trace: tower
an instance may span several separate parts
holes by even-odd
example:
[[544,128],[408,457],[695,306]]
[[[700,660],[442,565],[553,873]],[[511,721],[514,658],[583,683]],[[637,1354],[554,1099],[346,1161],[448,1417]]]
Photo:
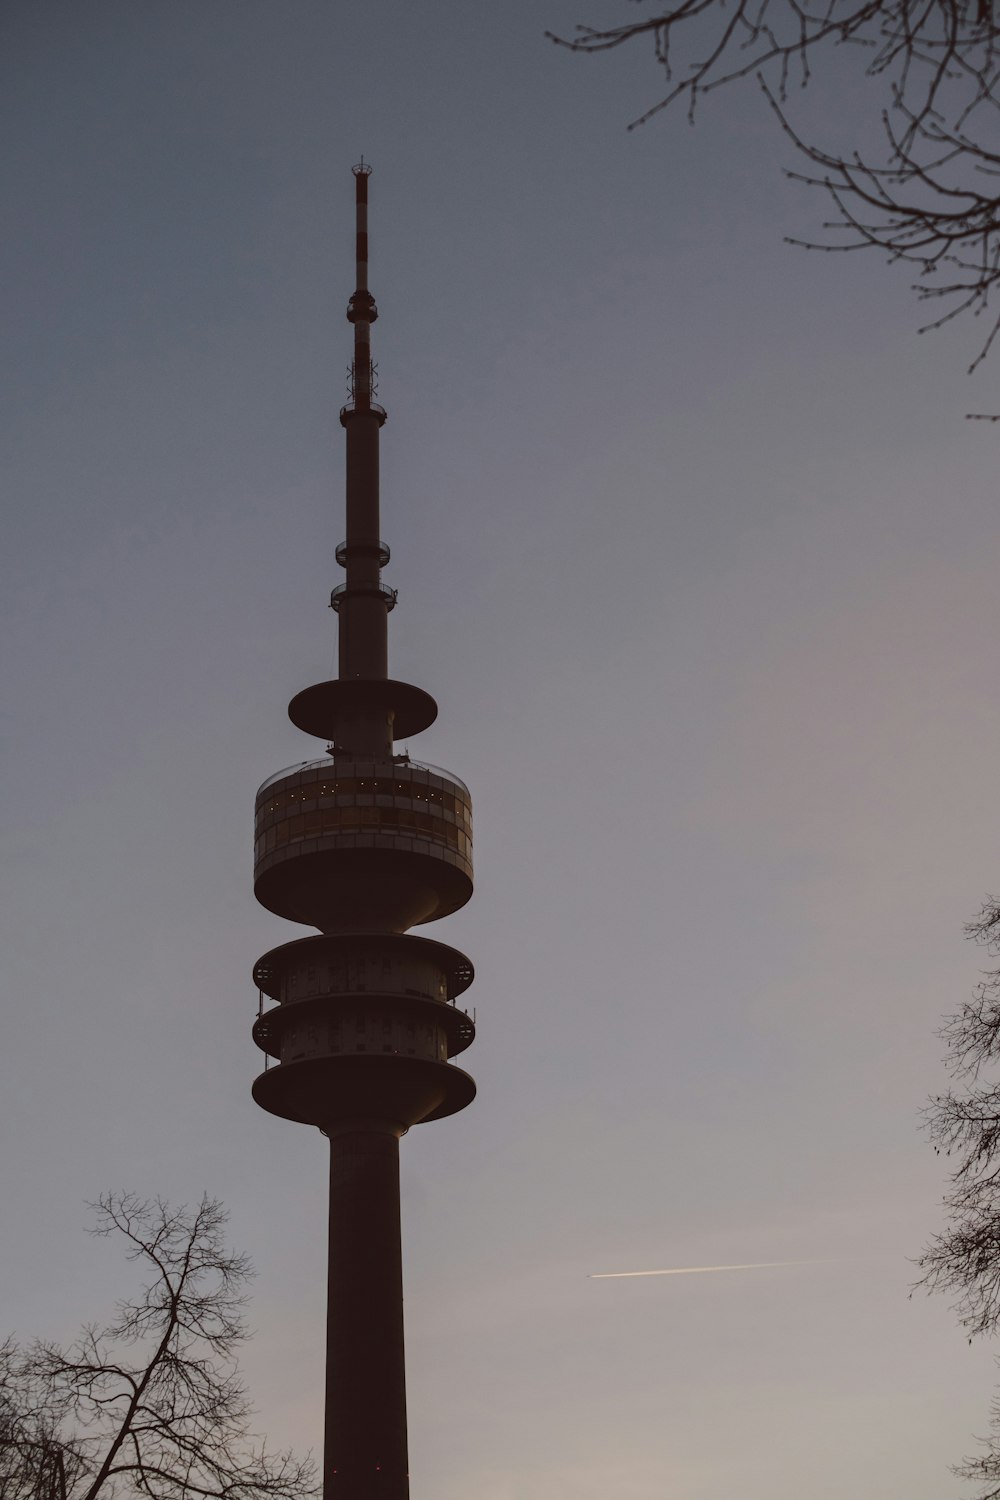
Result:
[[255,896],[268,910],[319,931],[265,953],[253,970],[261,1001],[252,1037],[266,1055],[265,1071],[253,1083],[253,1098],[270,1113],[318,1127],[330,1143],[329,1246],[324,1500],[406,1500],[408,1489],[399,1197],[399,1139],[412,1125],[456,1113],[476,1095],[472,1077],[449,1062],[474,1040],[474,1021],[456,1002],[473,980],[472,964],[461,952],[408,931],[459,909],[472,894],[471,805],[468,788],[453,774],[394,752],[394,742],[414,736],[434,722],[438,708],[427,692],[387,676],[387,621],[397,596],[380,577],[390,555],[379,526],[379,440],[387,412],[374,400],[370,329],[379,314],[367,284],[367,203],[370,166],[356,165],[357,281],[346,313],[355,333],[349,399],[339,415],[346,434],[346,537],[334,553],[346,576],[330,595],[339,625],[339,676],[297,693],[287,710],[295,726],[327,743],[325,756],[282,770],[261,785],[255,807]]

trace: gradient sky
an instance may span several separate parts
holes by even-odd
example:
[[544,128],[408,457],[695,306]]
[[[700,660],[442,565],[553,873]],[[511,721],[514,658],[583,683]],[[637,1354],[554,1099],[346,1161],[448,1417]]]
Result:
[[[906,1298],[920,1247],[939,1223],[943,1170],[917,1129],[921,1102],[945,1080],[935,1026],[973,987],[982,961],[961,926],[1000,880],[995,789],[1000,552],[997,428],[962,415],[996,408],[996,361],[970,381],[975,327],[919,337],[906,274],[869,258],[808,255],[781,242],[820,223],[826,205],[780,176],[790,158],[753,86],[712,100],[693,131],[678,114],[625,133],[661,85],[647,53],[576,59],[544,42],[543,29],[622,15],[613,0],[423,0],[7,0],[0,15],[3,236],[3,774],[0,1329],[62,1337],[108,1308],[123,1280],[110,1248],[83,1235],[84,1201],[117,1186],[189,1200],[208,1188],[231,1206],[233,1239],[258,1265],[247,1372],[271,1439],[310,1447],[320,1440],[325,1194],[324,1141],[253,1106],[253,960],[297,932],[255,905],[250,888],[253,796],[267,774],[321,751],[286,722],[287,699],[331,670],[333,548],[343,532],[341,403],[351,340],[343,309],[353,285],[353,161],[371,159],[371,272],[383,403],[383,533],[392,545],[391,668],[438,697],[440,720],[409,748],[469,782],[476,806],[477,897],[431,933],[466,949],[477,964],[476,1106],[403,1142],[404,1237],[413,1500],[888,1500],[952,1500],[965,1489],[947,1471],[985,1427],[994,1357],[968,1345],[943,1302]],[[804,1259],[829,1262],[715,1276],[592,1281],[588,1272]],[[831,83],[805,101],[819,129],[871,102]]]

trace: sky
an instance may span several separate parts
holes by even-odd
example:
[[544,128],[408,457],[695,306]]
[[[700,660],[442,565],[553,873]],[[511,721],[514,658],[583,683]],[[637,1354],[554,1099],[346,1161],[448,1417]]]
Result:
[[[995,1369],[989,1345],[968,1346],[944,1300],[909,1296],[916,1255],[941,1222],[944,1168],[920,1133],[920,1108],[945,1082],[940,1020],[972,991],[984,961],[961,930],[999,880],[995,783],[1000,546],[996,428],[964,413],[995,408],[997,357],[969,378],[976,326],[922,336],[905,269],[786,246],[827,216],[823,202],[781,175],[794,162],[753,85],[709,100],[693,128],[673,113],[626,132],[663,84],[648,52],[574,58],[543,33],[634,14],[614,0],[510,0],[503,6],[381,0],[7,0],[0,15],[3,338],[2,755],[4,1045],[0,1051],[0,1329],[63,1338],[108,1311],[129,1277],[107,1243],[87,1239],[85,1201],[116,1187],[191,1202],[207,1189],[230,1206],[232,1239],[257,1265],[245,1372],[272,1442],[320,1445],[326,1191],[323,1138],[254,1106],[253,961],[298,932],[252,900],[253,794],[268,774],[323,751],[287,722],[286,701],[334,664],[333,549],[343,532],[341,427],[353,270],[353,162],[372,161],[370,240],[383,429],[383,534],[391,544],[390,669],[439,700],[439,721],[407,748],[465,779],[475,799],[477,891],[469,907],[429,930],[476,962],[475,1105],[404,1139],[402,1177],[412,1495],[433,1500],[800,1500],[956,1500],[966,1488],[948,1472],[985,1429]],[[797,105],[820,131],[874,107],[865,89],[843,78],[819,81]],[[590,1280],[591,1272],[808,1261],[708,1276]]]

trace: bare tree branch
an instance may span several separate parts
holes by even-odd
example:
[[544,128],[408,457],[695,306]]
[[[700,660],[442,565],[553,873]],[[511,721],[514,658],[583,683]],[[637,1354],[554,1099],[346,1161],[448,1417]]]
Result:
[[651,42],[655,59],[665,74],[668,91],[631,123],[634,128],[681,99],[692,117],[700,96],[752,75],[775,75],[774,85],[780,98],[786,98],[791,80],[807,85],[818,53],[846,43],[861,49],[865,74],[881,80],[915,116],[934,111],[945,82],[960,75],[969,82],[974,97],[995,72],[1000,32],[987,2],[973,7],[961,0],[788,0],[681,0],[651,16],[602,29],[580,24],[568,38],[546,31],[549,40],[574,52],[593,54],[611,51],[638,41]]
[[[941,327],[963,314],[985,319],[986,329],[970,371],[982,363],[1000,332],[1000,312],[993,309],[1000,276],[1000,20],[989,0],[680,0],[655,14],[603,29],[579,24],[568,38],[546,33],[552,41],[577,53],[602,53],[637,43],[650,44],[668,85],[660,98],[632,122],[631,129],[681,100],[692,120],[701,96],[754,75],[760,82],[785,135],[810,166],[788,176],[827,192],[838,216],[823,228],[834,232],[833,241],[796,240],[808,248],[830,250],[875,249],[916,269],[915,292],[936,309],[920,332]],[[789,116],[792,82],[805,87],[821,64],[830,68],[833,48],[854,56],[880,104],[874,118],[882,120],[882,148],[874,153],[829,149]],[[975,414],[978,420],[997,420],[993,414]]]

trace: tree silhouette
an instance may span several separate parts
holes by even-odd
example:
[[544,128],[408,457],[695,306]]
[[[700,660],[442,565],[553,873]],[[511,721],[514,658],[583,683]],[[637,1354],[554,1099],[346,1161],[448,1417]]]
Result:
[[[947,1220],[946,1228],[931,1239],[919,1262],[926,1290],[952,1296],[954,1309],[970,1338],[1000,1331],[1000,1083],[986,1076],[986,1070],[1000,1062],[1000,967],[987,971],[973,996],[942,1028],[955,1086],[933,1099],[925,1117],[934,1149],[952,1161],[944,1204]],[[994,1401],[989,1438],[983,1440],[983,1452],[957,1466],[955,1473],[984,1485],[979,1500],[1000,1500],[1000,1402]],[[993,957],[1000,956],[1000,901],[990,896],[966,932]]]
[[252,1274],[247,1258],[226,1248],[223,1233],[227,1216],[220,1203],[205,1197],[193,1211],[129,1194],[107,1194],[95,1206],[94,1234],[124,1238],[127,1258],[140,1264],[148,1277],[137,1298],[118,1302],[114,1319],[105,1326],[87,1325],[70,1348],[40,1340],[21,1346],[10,1338],[0,1345],[0,1500],[229,1500],[307,1500],[315,1494],[313,1465],[286,1452],[273,1454],[250,1433],[252,1410],[236,1364],[236,1353],[247,1335],[243,1314],[247,1284]]

